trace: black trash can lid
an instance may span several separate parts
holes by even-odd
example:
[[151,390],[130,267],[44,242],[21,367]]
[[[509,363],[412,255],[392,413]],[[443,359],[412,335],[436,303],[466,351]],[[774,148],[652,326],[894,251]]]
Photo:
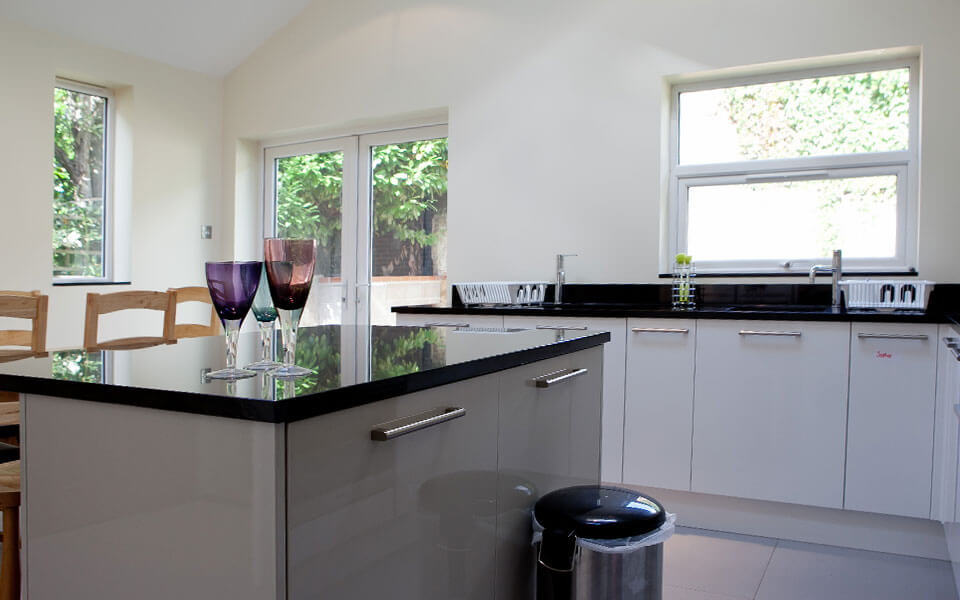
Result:
[[666,512],[661,504],[654,499],[630,490],[603,486],[576,486],[553,491],[543,496],[535,505],[534,514],[536,521],[546,530],[557,532],[567,532],[579,538],[596,539],[610,539],[627,538],[648,533],[658,528],[665,522]]

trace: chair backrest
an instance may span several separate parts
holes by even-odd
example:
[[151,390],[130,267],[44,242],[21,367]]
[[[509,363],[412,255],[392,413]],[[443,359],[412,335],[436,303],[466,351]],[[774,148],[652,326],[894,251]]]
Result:
[[[165,336],[169,339],[178,339],[220,335],[220,320],[213,305],[209,290],[203,286],[191,286],[193,287],[172,288],[168,289],[170,308],[168,312],[169,316],[165,325]],[[198,324],[192,323],[176,324],[177,305],[184,302],[202,302],[212,306],[209,324]]]
[[89,351],[108,349],[135,349],[165,343],[175,343],[176,340],[169,340],[163,335],[155,337],[133,337],[102,341],[98,341],[99,316],[121,310],[134,309],[158,310],[164,313],[164,332],[170,317],[170,294],[166,292],[148,291],[126,291],[107,294],[87,293],[84,331],[84,348]]
[[42,294],[38,291],[25,292],[9,291],[0,291],[0,317],[29,319],[31,323],[31,330],[0,330],[0,346],[22,346],[30,350],[0,350],[0,358],[20,357],[31,354],[41,354],[45,351],[48,304],[48,296]]

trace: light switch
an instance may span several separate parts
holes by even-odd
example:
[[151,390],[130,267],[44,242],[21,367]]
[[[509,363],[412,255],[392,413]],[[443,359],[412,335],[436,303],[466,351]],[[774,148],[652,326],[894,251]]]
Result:
[[212,225],[203,225],[201,228],[201,239],[212,239]]

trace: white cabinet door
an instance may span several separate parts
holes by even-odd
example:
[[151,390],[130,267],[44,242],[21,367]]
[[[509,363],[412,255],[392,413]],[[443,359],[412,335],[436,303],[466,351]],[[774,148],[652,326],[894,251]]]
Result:
[[699,321],[697,331],[692,478],[692,491],[837,508],[842,506],[844,452],[848,381],[849,323],[770,321]]
[[[498,495],[496,599],[501,600],[527,600],[533,597],[532,582],[536,561],[531,543],[531,516],[533,504],[543,495],[560,487],[599,483],[601,419],[600,397],[602,387],[601,368],[603,357],[599,347],[504,371],[500,378],[499,447],[498,467],[500,474]],[[532,379],[564,369],[586,370],[581,374],[545,387],[535,387]]]
[[937,325],[856,323],[852,326],[850,372],[850,395],[844,507],[849,509],[925,518],[930,516],[936,375]]
[[[493,374],[295,422],[287,426],[287,597],[291,600],[323,598],[389,598],[399,600],[419,600],[430,598],[493,600],[497,480],[498,374]],[[372,441],[371,430],[375,425],[442,407],[464,408],[466,415],[387,441]]]
[[624,483],[684,490],[690,490],[691,449],[693,427],[694,367],[697,320],[629,319],[627,323],[623,477]]
[[421,314],[397,313],[397,326],[462,327],[480,327],[503,328],[503,317],[499,315],[468,315],[446,314]]
[[605,482],[620,482],[622,478],[624,390],[625,381],[626,319],[566,317],[531,317],[506,315],[504,319],[504,327],[557,329],[586,329],[598,331],[608,331],[611,335],[611,341],[604,345],[603,376],[603,433],[601,471],[601,479]]

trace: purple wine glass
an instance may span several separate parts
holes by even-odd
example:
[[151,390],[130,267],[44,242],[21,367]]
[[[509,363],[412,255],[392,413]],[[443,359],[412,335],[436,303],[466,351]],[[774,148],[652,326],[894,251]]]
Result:
[[298,324],[312,285],[316,255],[316,241],[311,239],[267,238],[264,243],[265,268],[272,299],[280,318],[282,343],[284,348],[284,366],[270,371],[271,375],[278,377],[295,377],[312,374],[314,371],[295,365],[295,358]]
[[262,265],[261,261],[248,261],[244,262],[229,261],[225,262],[207,262],[205,266],[207,283],[214,307],[224,327],[226,344],[226,368],[209,373],[207,377],[215,379],[235,380],[255,376],[256,372],[244,369],[237,368],[237,343],[241,325],[250,308],[257,290]]

